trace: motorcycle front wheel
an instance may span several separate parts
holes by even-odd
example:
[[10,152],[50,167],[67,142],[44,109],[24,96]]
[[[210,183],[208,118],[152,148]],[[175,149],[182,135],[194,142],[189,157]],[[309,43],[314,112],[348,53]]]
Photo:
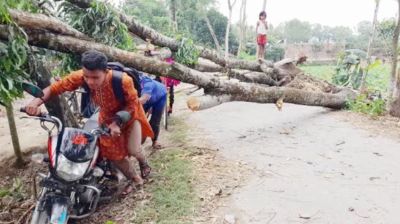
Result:
[[31,224],[50,224],[50,218],[47,213],[46,211],[39,211],[35,208],[33,215],[32,214]]

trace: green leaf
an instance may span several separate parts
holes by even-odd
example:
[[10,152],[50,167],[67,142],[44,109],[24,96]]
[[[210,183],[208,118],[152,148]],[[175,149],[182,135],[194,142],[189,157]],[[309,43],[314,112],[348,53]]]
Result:
[[13,80],[9,79],[11,78],[6,78],[6,79],[8,86],[8,90],[12,90],[14,86],[13,84]]
[[382,64],[382,61],[380,60],[375,60],[375,61],[367,66],[367,70],[370,70],[376,68]]

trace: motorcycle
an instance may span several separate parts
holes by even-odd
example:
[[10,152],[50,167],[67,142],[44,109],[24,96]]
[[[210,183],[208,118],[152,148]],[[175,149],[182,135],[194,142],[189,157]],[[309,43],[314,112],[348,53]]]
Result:
[[[111,170],[109,162],[105,160],[99,161],[99,150],[97,142],[101,135],[109,135],[109,129],[103,125],[98,125],[98,112],[91,116],[82,129],[76,128],[64,127],[61,121],[56,117],[46,114],[42,114],[33,118],[40,121],[41,127],[47,131],[49,136],[48,141],[47,157],[42,154],[34,154],[31,160],[37,163],[48,163],[49,172],[46,174],[38,172],[37,175],[42,178],[39,184],[42,188],[41,192],[37,198],[36,205],[32,215],[31,224],[66,224],[69,219],[82,219],[92,215],[95,211],[99,201],[108,197],[101,193],[107,188],[103,184],[105,178],[111,178],[109,174]],[[23,89],[31,95],[38,98],[43,97],[43,93],[40,88],[28,83],[23,83]],[[114,118],[120,125],[130,120],[131,116],[127,111],[119,111]],[[25,108],[21,108],[21,112],[25,112]],[[52,125],[51,129],[48,125]]]

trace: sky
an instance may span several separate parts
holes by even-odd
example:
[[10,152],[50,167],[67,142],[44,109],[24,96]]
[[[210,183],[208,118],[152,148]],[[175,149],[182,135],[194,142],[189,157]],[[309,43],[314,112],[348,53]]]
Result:
[[[330,26],[345,26],[355,28],[358,22],[365,20],[372,21],[375,7],[375,0],[267,0],[267,21],[276,26],[281,23],[296,18],[302,21],[307,21],[311,23],[317,23]],[[378,15],[378,20],[393,17],[397,15],[398,6],[395,0],[381,0]],[[254,25],[257,21],[259,12],[262,10],[263,0],[247,0],[247,24]],[[228,0],[217,0],[216,8],[225,15],[228,16]],[[232,18],[234,24],[239,20],[239,13],[241,0],[237,0],[234,8]]]

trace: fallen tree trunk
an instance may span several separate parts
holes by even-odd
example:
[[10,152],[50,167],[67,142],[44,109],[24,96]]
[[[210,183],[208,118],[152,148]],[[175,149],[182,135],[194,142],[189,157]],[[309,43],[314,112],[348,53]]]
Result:
[[219,105],[223,103],[232,101],[232,99],[231,95],[227,95],[225,94],[223,95],[216,96],[210,95],[206,95],[193,97],[189,97],[186,103],[188,108],[193,111],[197,111],[206,109]]
[[[349,97],[355,97],[351,94],[331,94],[311,92],[287,87],[267,87],[240,82],[235,82],[231,80],[222,80],[218,78],[208,76],[201,72],[189,68],[178,63],[170,65],[164,62],[119,49],[107,46],[103,44],[78,39],[73,37],[54,34],[47,32],[32,30],[26,30],[29,38],[29,44],[36,46],[58,51],[77,54],[80,54],[88,50],[97,50],[104,53],[112,60],[119,61],[128,66],[131,66],[148,73],[158,75],[166,76],[199,86],[205,89],[210,89],[220,94],[227,94],[232,95],[232,100],[266,103],[275,103],[277,99],[284,97],[285,102],[299,104],[317,106],[323,106],[333,108],[342,108]],[[7,27],[3,25],[0,28],[0,39],[8,39]]]
[[[294,59],[285,59],[274,64],[264,60],[260,60],[260,64],[256,62],[247,62],[243,65],[243,61],[237,60],[230,60],[230,64],[227,65],[228,68],[233,68],[237,67],[242,68],[247,68],[250,70],[260,70],[267,74],[266,76],[261,73],[244,74],[242,71],[232,70],[233,77],[245,82],[257,83],[275,86],[286,85],[294,80],[296,75],[302,71],[293,64]],[[55,18],[39,14],[29,13],[17,10],[10,9],[10,14],[19,25],[28,29],[42,29],[57,33],[80,38],[81,39],[90,40],[88,37],[71,27]],[[209,61],[200,58],[198,63],[193,69],[206,72],[225,72],[225,69],[219,65]],[[308,82],[300,83],[298,78],[295,83],[288,86],[303,89],[309,89],[312,87]],[[68,0],[72,3],[76,4],[81,7],[89,7],[91,0]],[[323,92],[332,92],[328,89],[334,89],[333,84],[326,88],[326,84],[320,84],[317,86],[325,86]],[[141,32],[147,35],[153,33],[158,35],[157,31],[148,30],[148,31]],[[165,37],[160,37],[161,39],[166,40],[165,44],[175,40]],[[141,27],[146,30],[146,27],[136,23],[132,24],[139,29]],[[123,15],[120,15],[125,19],[131,21]],[[313,79],[312,83],[317,83],[317,81]],[[204,52],[208,52],[208,49],[204,49]]]
[[229,73],[229,77],[237,79],[244,82],[253,83],[264,84],[270,86],[279,86],[279,82],[274,79],[273,74],[268,74],[261,72],[255,72],[243,70],[231,70]]
[[340,87],[336,86],[324,80],[321,80],[317,78],[300,73],[295,76],[292,81],[285,86],[304,90],[309,91],[314,91],[318,92],[331,93],[335,94],[347,89],[348,88]]
[[222,72],[226,69],[219,65],[209,60],[201,58],[199,58],[198,63],[194,66],[194,70],[195,69],[202,72]]
[[[163,47],[167,47],[174,51],[178,51],[180,44],[177,40],[166,36],[162,34],[151,28],[141,24],[133,18],[126,16],[122,13],[116,12],[118,15],[121,21],[127,25],[129,31],[140,37],[144,40],[151,39],[152,43],[158,46]],[[208,59],[224,67],[257,71],[261,72],[262,70],[259,62],[255,61],[247,61],[243,60],[231,59],[226,60],[223,55],[220,55],[217,51],[203,47],[197,45],[197,48],[200,52],[200,57]],[[66,0],[71,3],[76,5],[82,8],[89,8],[91,2],[96,0]],[[269,65],[272,66],[272,62],[268,62]]]
[[42,14],[35,14],[23,11],[12,9],[8,9],[9,12],[14,22],[15,22],[20,26],[26,28],[44,29],[56,33],[76,37],[82,39],[90,40],[91,39],[84,34],[75,29],[59,20]]

